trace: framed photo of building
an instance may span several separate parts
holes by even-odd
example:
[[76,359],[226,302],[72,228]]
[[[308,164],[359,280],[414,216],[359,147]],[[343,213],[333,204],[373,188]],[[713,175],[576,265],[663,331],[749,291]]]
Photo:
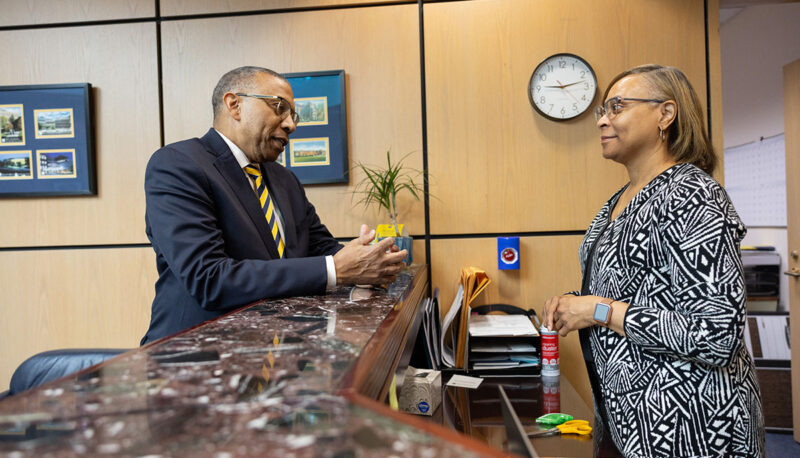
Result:
[[58,196],[75,195],[92,195],[97,194],[92,122],[91,85],[87,83],[73,84],[13,86],[0,86],[0,197]]
[[75,149],[57,149],[55,150],[37,150],[37,174],[40,179],[63,179],[74,178],[77,176],[75,164]]
[[326,166],[330,164],[329,138],[325,137],[320,138],[291,139],[289,144],[291,155],[291,167],[301,167]]
[[294,99],[296,112],[301,116],[297,126],[324,125],[328,124],[328,116],[327,97],[323,96],[319,97],[298,98]]
[[347,140],[345,90],[345,70],[333,70],[313,72],[284,74],[292,87],[294,95],[295,108],[300,118],[295,132],[291,135],[289,143],[281,156],[282,164],[293,172],[303,184],[338,183],[347,183],[349,179],[348,144]]
[[8,180],[33,179],[32,166],[32,154],[31,150],[21,151],[4,151],[0,152],[0,180]]
[[74,138],[73,117],[73,111],[71,107],[65,109],[42,109],[34,110],[34,117],[36,121],[36,138]]
[[17,146],[25,146],[23,108],[23,104],[0,104],[0,147]]

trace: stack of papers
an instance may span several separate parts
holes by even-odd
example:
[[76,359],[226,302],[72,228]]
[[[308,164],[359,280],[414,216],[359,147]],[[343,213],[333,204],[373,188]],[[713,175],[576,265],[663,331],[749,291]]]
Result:
[[469,327],[469,334],[473,337],[483,337],[487,336],[498,337],[531,336],[539,336],[538,332],[529,318],[524,315],[479,315],[474,317],[470,320]]
[[479,315],[471,317],[469,325],[469,334],[471,339],[469,360],[472,368],[476,370],[487,369],[501,369],[518,368],[538,366],[540,362],[534,338],[540,335],[527,315]]

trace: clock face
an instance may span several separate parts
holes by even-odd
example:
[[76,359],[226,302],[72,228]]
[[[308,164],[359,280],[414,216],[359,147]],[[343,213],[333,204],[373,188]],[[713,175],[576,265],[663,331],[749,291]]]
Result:
[[593,69],[585,60],[573,54],[561,53],[548,57],[537,66],[531,77],[528,90],[530,102],[537,111],[546,118],[557,121],[569,120],[580,115],[589,109],[595,97],[597,89],[597,81]]

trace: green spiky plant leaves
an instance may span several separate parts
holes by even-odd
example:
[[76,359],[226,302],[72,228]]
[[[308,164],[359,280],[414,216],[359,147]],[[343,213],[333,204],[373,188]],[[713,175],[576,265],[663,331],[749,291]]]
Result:
[[361,197],[357,203],[368,207],[375,204],[386,211],[389,215],[394,226],[396,234],[400,235],[397,219],[398,212],[396,200],[397,194],[404,190],[410,192],[417,201],[420,195],[424,192],[422,187],[415,182],[413,178],[421,176],[420,171],[403,166],[403,162],[411,153],[405,155],[398,161],[393,163],[389,149],[386,153],[386,168],[372,167],[359,162],[355,166],[364,172],[365,176],[356,186],[353,193]]

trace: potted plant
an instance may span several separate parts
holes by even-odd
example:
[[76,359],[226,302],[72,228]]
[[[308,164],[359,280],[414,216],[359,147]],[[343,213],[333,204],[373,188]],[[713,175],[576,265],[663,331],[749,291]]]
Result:
[[414,176],[422,175],[420,171],[403,166],[403,162],[411,153],[404,156],[398,161],[393,163],[388,149],[386,156],[386,167],[371,167],[359,162],[355,167],[362,170],[365,176],[355,187],[353,194],[361,196],[358,202],[367,207],[374,204],[387,212],[391,220],[391,225],[379,225],[377,232],[379,237],[395,236],[395,244],[401,249],[408,249],[407,265],[412,263],[412,238],[406,233],[402,233],[403,225],[398,223],[397,194],[406,189],[417,201],[423,190],[414,180]]

